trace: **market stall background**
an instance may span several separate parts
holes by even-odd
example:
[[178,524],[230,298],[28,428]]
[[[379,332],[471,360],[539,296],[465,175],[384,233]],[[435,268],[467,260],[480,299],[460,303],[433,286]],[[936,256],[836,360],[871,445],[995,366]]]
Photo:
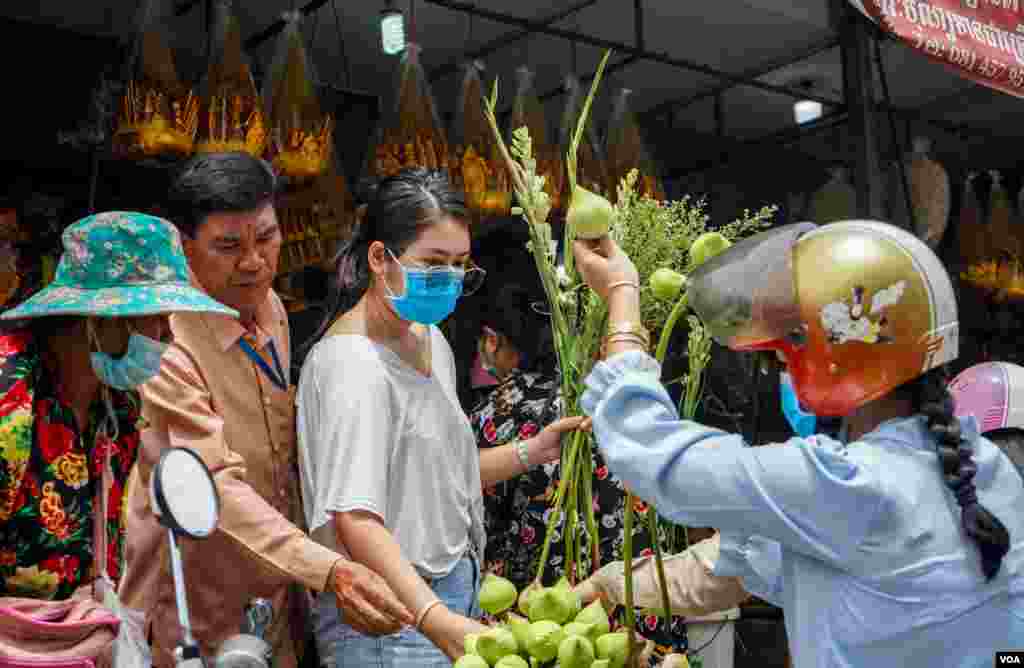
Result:
[[[937,250],[955,275],[966,269],[966,258],[996,252],[980,250],[997,229],[1016,240],[1019,256],[1024,225],[1020,153],[1024,143],[1024,102],[971,81],[879,31],[846,0],[726,0],[686,2],[675,0],[491,0],[475,3],[446,0],[402,0],[393,4],[405,14],[408,39],[421,46],[419,57],[442,123],[450,134],[455,122],[466,61],[480,60],[483,86],[500,77],[507,123],[515,91],[518,67],[528,67],[554,137],[565,105],[565,75],[574,73],[586,87],[604,48],[615,50],[594,114],[596,135],[604,136],[622,88],[631,89],[628,99],[669,196],[706,197],[712,222],[730,222],[742,209],[777,203],[779,222],[868,211],[909,224],[902,184],[919,197],[918,179],[939,179],[929,192],[936,203]],[[166,170],[114,159],[89,145],[90,120],[100,113],[94,94],[103,80],[116,81],[130,47],[137,0],[7,0],[0,7],[0,50],[6,62],[1,206],[18,208],[21,231],[0,234],[34,262],[54,252],[61,228],[90,208],[152,208],[165,188]],[[354,189],[365,170],[370,138],[393,107],[399,58],[382,54],[380,36],[381,0],[265,0],[232,5],[257,82],[267,73],[284,11],[301,11],[304,42],[315,68],[319,103],[334,119],[334,149],[347,183]],[[754,362],[717,355],[714,392],[721,404],[709,420],[718,420],[760,440],[785,435],[772,379],[762,375]],[[1014,300],[963,284],[961,293],[963,365],[989,358],[1023,361],[1014,334],[1024,319]],[[179,74],[192,86],[207,67],[213,0],[176,0],[165,27]],[[500,249],[519,243],[508,219],[482,221],[476,249],[494,273],[507,258]],[[820,103],[821,116],[803,124],[794,119],[794,102]],[[47,267],[29,261],[21,279],[30,285]],[[914,146],[927,146],[927,162],[914,162]]]
[[[793,99],[806,96],[827,100],[824,117],[833,123],[843,111],[842,60],[830,2],[790,3],[761,0],[686,3],[648,0],[641,4],[642,28],[636,31],[635,3],[614,0],[546,2],[495,0],[478,4],[421,0],[414,4],[415,38],[423,47],[422,59],[442,113],[452,114],[462,61],[474,55],[485,63],[484,81],[498,75],[511,87],[516,67],[525,64],[536,70],[536,86],[553,122],[561,111],[562,78],[572,68],[583,77],[594,70],[601,48],[551,34],[529,33],[523,27],[470,14],[460,10],[486,7],[486,12],[529,21],[554,32],[572,33],[637,49],[646,56],[623,51],[613,58],[606,98],[624,84],[633,90],[633,105],[671,182],[688,185],[700,176],[712,182],[707,166],[721,163],[722,152],[756,169],[756,156],[769,154],[803,169],[757,179],[764,193],[753,192],[742,199],[758,202],[793,189],[798,179],[823,180],[822,165],[843,160],[848,139],[842,130],[794,129]],[[69,3],[58,0],[9,0],[0,10],[0,15],[17,22],[5,28],[9,63],[31,63],[31,67],[12,67],[7,87],[19,101],[6,105],[6,111],[26,132],[17,132],[10,150],[25,142],[35,155],[57,143],[53,128],[72,129],[88,105],[88,93],[101,66],[110,64],[116,40],[129,37],[136,4],[133,0]],[[1020,137],[1014,130],[1023,111],[1017,100],[978,86],[932,64],[901,44],[887,42],[882,47],[902,131],[933,136],[937,155],[968,168],[1013,168]],[[395,58],[380,53],[379,15],[383,2],[237,2],[234,10],[245,33],[256,72],[270,60],[273,39],[256,40],[278,21],[282,11],[316,5],[306,18],[304,30],[322,81],[334,87],[388,97]],[[197,78],[205,65],[206,21],[204,2],[178,1],[181,15],[171,18],[172,48],[182,73]],[[354,129],[342,134],[349,177],[359,168],[354,153],[366,152]],[[708,69],[720,77],[686,68],[682,62]],[[607,104],[597,106],[599,121],[610,112]],[[43,44],[61,45],[41,58]],[[737,175],[717,180],[746,181]],[[750,84],[736,85],[735,79],[750,79]],[[41,26],[32,31],[22,21]]]

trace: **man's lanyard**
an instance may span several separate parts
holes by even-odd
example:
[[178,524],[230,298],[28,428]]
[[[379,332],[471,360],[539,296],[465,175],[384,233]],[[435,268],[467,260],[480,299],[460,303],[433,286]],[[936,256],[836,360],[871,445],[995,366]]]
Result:
[[288,381],[285,375],[273,340],[269,341],[268,346],[275,365],[276,369],[272,369],[268,363],[253,347],[244,337],[239,340],[239,345],[252,361],[256,363],[265,374],[277,387],[283,391],[288,391]]

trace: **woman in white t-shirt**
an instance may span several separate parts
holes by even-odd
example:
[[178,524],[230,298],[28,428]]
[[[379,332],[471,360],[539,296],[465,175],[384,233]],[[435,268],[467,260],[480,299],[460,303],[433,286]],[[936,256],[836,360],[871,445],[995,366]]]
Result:
[[416,627],[382,638],[364,637],[346,625],[331,597],[317,600],[316,636],[324,665],[392,668],[445,666],[463,654],[464,636],[483,627],[473,619],[484,541],[482,489],[559,457],[561,433],[579,427],[580,418],[560,420],[529,440],[478,453],[470,424],[458,404],[452,351],[436,325],[451,313],[459,296],[478,288],[484,273],[470,264],[469,216],[462,199],[442,173],[411,168],[381,182],[367,200],[360,224],[337,260],[339,288],[335,303],[303,365],[297,399],[297,423],[305,516],[314,538],[381,574],[416,619]]

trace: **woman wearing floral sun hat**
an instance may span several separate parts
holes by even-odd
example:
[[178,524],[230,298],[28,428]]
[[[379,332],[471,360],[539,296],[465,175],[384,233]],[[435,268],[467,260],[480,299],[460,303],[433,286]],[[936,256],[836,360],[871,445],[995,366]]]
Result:
[[[190,285],[186,261],[177,229],[167,221],[141,213],[109,212],[89,216],[70,226],[63,234],[64,251],[53,283],[17,307],[0,315],[8,324],[0,333],[0,596],[55,600],[70,599],[82,585],[93,584],[108,590],[119,578],[124,529],[120,508],[128,476],[135,461],[140,429],[135,389],[158,371],[168,333],[167,314],[178,311],[204,311],[238,315]],[[101,527],[93,518],[104,517]]]

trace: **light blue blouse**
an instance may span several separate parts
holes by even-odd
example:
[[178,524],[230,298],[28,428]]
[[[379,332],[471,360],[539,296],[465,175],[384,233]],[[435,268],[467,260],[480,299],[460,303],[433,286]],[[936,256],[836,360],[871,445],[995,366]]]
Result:
[[1014,466],[989,440],[979,436],[973,417],[962,422],[964,436],[974,446],[979,500],[1010,530],[1011,547],[996,578],[987,583],[981,573],[979,552],[961,528],[961,510],[943,480],[934,443],[922,416],[888,421],[849,446],[821,435],[753,448],[746,446],[742,437],[681,419],[660,381],[658,364],[647,354],[631,350],[598,364],[588,378],[581,406],[593,419],[594,434],[611,470],[639,496],[657,506],[660,514],[676,523],[719,528],[723,542],[715,574],[742,577],[747,590],[783,608],[791,651],[796,668],[905,668],[909,666],[941,666],[945,668],[990,668],[997,650],[1024,649],[1024,485]]

